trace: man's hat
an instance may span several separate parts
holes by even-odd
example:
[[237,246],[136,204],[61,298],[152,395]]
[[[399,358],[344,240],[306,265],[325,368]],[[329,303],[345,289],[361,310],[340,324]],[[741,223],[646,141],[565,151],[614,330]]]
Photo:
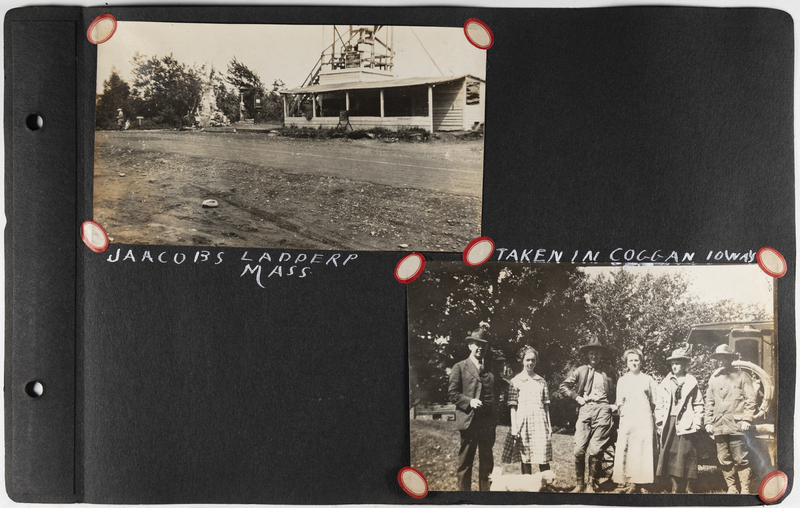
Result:
[[592,338],[589,343],[584,345],[580,346],[580,352],[582,353],[587,352],[591,349],[598,349],[604,352],[608,352],[608,348],[600,343],[599,339]]
[[666,359],[667,362],[676,361],[683,361],[690,362],[691,358],[687,355],[685,349],[677,349],[673,351],[671,356]]
[[727,344],[721,344],[716,348],[714,354],[709,355],[708,359],[717,359],[722,360],[727,359],[731,359],[735,360],[738,359],[738,354]]
[[469,343],[469,341],[480,342],[484,344],[484,346],[488,346],[488,334],[485,329],[480,328],[470,332],[472,333],[468,336],[464,339]]

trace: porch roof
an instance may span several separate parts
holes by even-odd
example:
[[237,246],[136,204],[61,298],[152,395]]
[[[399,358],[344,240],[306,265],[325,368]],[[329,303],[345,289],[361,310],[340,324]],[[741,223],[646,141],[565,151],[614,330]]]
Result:
[[394,79],[375,81],[368,81],[345,83],[336,83],[321,85],[315,85],[279,91],[280,93],[286,95],[331,92],[336,91],[359,90],[365,90],[426,85],[433,85],[460,80],[469,77],[484,83],[486,81],[471,75],[463,75],[459,76],[435,77],[421,77]]

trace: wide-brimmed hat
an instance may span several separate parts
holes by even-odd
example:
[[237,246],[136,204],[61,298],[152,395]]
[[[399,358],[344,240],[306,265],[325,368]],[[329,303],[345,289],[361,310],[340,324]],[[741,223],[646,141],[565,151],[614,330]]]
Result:
[[720,344],[715,350],[713,354],[709,355],[708,359],[717,359],[721,360],[726,359],[738,359],[738,355],[729,345],[725,344]]
[[472,331],[470,335],[466,337],[465,341],[469,344],[469,341],[480,342],[484,344],[484,346],[488,345],[488,334],[485,329],[480,328]]
[[600,343],[599,339],[594,338],[589,341],[589,343],[584,345],[580,346],[580,352],[582,353],[586,352],[591,349],[598,349],[604,352],[608,352],[608,348]]
[[667,362],[676,361],[683,361],[690,362],[692,357],[687,356],[686,349],[677,349],[673,351],[671,356],[666,359]]

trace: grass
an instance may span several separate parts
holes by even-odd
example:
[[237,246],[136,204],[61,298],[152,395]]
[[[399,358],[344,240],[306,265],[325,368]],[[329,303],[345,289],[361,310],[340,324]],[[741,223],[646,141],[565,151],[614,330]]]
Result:
[[[417,469],[426,477],[431,491],[456,491],[456,479],[455,474],[460,437],[454,422],[437,420],[411,420],[410,427],[411,466]],[[554,434],[552,438],[553,460],[551,467],[557,478],[553,491],[558,492],[569,492],[575,486],[573,452],[573,436],[565,434]],[[700,465],[698,478],[694,483],[695,493],[705,493],[720,494],[725,492],[724,483],[721,473],[717,467]],[[496,441],[493,449],[495,465],[499,465],[504,442],[509,430],[509,426],[498,426],[496,432]],[[652,485],[651,493],[667,493],[669,486],[669,480]],[[520,464],[503,464],[503,474],[520,474]],[[472,491],[478,491],[478,470],[476,457],[472,481]],[[609,481],[602,485],[605,492],[613,493],[617,486]]]

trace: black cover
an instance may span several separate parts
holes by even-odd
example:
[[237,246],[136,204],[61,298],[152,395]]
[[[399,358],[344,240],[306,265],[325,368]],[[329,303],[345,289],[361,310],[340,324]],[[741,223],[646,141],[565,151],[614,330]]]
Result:
[[[710,250],[748,251],[769,245],[784,254],[789,270],[777,285],[780,391],[779,468],[793,478],[795,224],[793,131],[793,27],[790,15],[771,9],[633,8],[538,10],[449,8],[30,8],[8,12],[5,22],[6,114],[6,365],[5,370],[6,484],[12,500],[40,502],[148,503],[531,503],[527,494],[432,492],[420,502],[405,494],[397,484],[398,469],[409,464],[408,379],[405,289],[391,274],[402,252],[362,252],[348,265],[316,270],[313,277],[270,279],[263,289],[242,275],[243,256],[280,255],[281,249],[208,248],[221,264],[174,263],[182,252],[190,259],[199,248],[130,246],[138,262],[145,251],[164,254],[169,263],[107,262],[120,244],[99,255],[87,249],[78,238],[79,224],[91,218],[96,48],[86,40],[86,28],[96,16],[107,11],[120,20],[181,22],[429,25],[460,27],[467,18],[479,18],[492,28],[496,41],[488,53],[485,161],[482,232],[500,247],[601,251],[603,259],[614,248],[697,252],[700,263]],[[539,494],[536,503],[697,504],[699,497],[671,496],[637,497]],[[702,496],[704,504],[759,505],[757,496]],[[22,389],[32,379],[42,380],[49,396],[31,400]],[[24,127],[30,113],[41,114],[45,127],[35,132]],[[425,254],[432,260],[460,260],[460,254]]]

